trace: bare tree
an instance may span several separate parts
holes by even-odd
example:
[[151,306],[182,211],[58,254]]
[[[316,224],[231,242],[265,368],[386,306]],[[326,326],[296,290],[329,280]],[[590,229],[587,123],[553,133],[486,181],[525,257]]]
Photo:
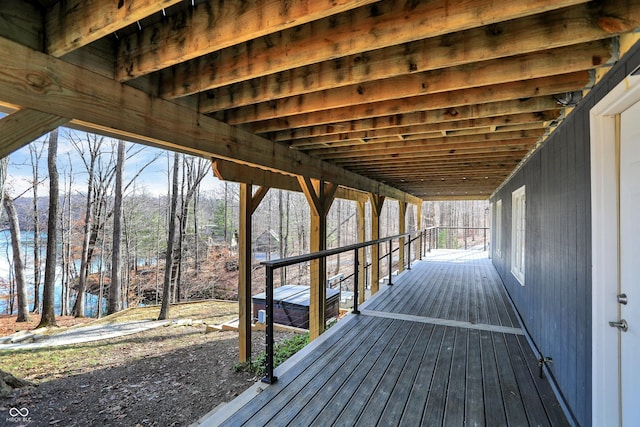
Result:
[[87,191],[87,201],[85,211],[82,246],[80,273],[78,287],[78,292],[72,313],[77,317],[84,317],[85,313],[85,295],[87,283],[89,260],[89,250],[93,216],[94,192],[94,183],[96,166],[103,140],[103,138],[94,138],[93,143],[89,141],[88,148],[88,158],[85,157],[84,150],[80,147],[80,143],[71,139],[76,149],[80,154],[88,174]]
[[19,221],[17,212],[14,205],[13,199],[9,195],[5,193],[3,198],[5,210],[8,216],[11,238],[13,257],[13,263],[14,277],[16,285],[16,291],[18,299],[18,315],[16,321],[21,322],[29,321],[29,315],[24,267],[24,259],[22,251],[22,245]]
[[176,152],[174,156],[171,204],[169,216],[169,225],[165,263],[165,267],[163,287],[163,295],[160,313],[157,320],[164,320],[168,318],[169,314],[169,306],[171,294],[172,271],[173,257],[173,249],[175,237],[177,205],[178,203],[178,188],[179,180],[178,178],[180,155]]
[[114,197],[113,232],[112,263],[111,284],[109,289],[108,310],[108,315],[122,310],[121,297],[122,282],[121,279],[122,259],[121,252],[122,228],[122,220],[123,210],[122,206],[123,190],[123,181],[125,158],[125,142],[121,140],[118,143],[118,147],[116,169],[116,185]]
[[58,185],[58,173],[56,163],[58,140],[58,130],[56,129],[50,133],[48,155],[49,189],[49,210],[47,232],[47,249],[45,267],[42,315],[38,327],[56,326],[56,322],[54,309],[55,274],[56,266],[57,244],[57,222],[59,190]]
[[69,153],[67,153],[69,169],[66,173],[68,180],[60,216],[61,244],[62,253],[61,260],[62,281],[61,292],[61,309],[60,313],[63,317],[69,314],[70,292],[72,257],[71,245],[72,225],[72,199],[73,169],[72,162]]
[[210,170],[209,161],[201,158],[187,157],[183,157],[183,176],[181,200],[181,210],[178,216],[179,224],[179,235],[177,251],[177,263],[176,288],[177,300],[180,301],[182,297],[181,286],[183,270],[185,266],[183,262],[185,251],[187,232],[187,227],[189,212],[189,207],[193,199],[199,185]]
[[33,279],[34,292],[33,313],[40,313],[40,291],[41,277],[40,244],[41,235],[40,228],[40,222],[38,204],[39,199],[38,194],[38,190],[40,182],[39,169],[39,164],[45,146],[44,142],[39,148],[35,142],[29,145],[32,170],[32,185],[33,197],[32,202],[33,236],[33,270],[34,274]]

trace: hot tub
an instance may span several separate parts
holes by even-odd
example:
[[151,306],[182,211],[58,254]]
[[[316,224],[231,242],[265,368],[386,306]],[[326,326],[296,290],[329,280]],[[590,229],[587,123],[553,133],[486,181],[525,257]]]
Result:
[[[290,285],[286,285],[274,289],[274,323],[308,329],[309,325],[310,288],[308,286]],[[339,309],[340,291],[337,289],[326,288],[326,295],[325,320],[333,317],[337,318],[339,314]],[[253,318],[257,319],[259,310],[265,310],[266,293],[261,293],[252,296],[253,308]]]

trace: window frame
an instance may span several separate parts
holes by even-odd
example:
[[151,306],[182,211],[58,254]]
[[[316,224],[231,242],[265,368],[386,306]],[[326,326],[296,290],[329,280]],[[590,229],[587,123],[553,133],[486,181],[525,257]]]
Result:
[[526,240],[526,190],[524,185],[512,192],[512,210],[511,263],[511,272],[521,285],[525,286],[525,272]]
[[495,209],[496,214],[495,229],[495,248],[496,254],[500,257],[502,257],[502,206],[503,204],[502,199],[496,200]]

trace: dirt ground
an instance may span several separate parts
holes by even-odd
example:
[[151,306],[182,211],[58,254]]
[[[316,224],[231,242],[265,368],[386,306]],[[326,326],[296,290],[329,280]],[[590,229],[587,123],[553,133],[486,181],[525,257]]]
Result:
[[[229,331],[204,333],[204,325],[160,327],[146,332],[103,341],[56,348],[32,350],[27,353],[0,351],[0,367],[21,378],[34,382],[38,386],[15,390],[11,396],[0,400],[0,425],[58,426],[184,426],[193,423],[220,404],[231,400],[258,380],[250,374],[234,370],[238,357],[237,332]],[[264,350],[264,333],[254,331],[252,348],[255,355]],[[275,338],[280,340],[292,335],[280,333]],[[0,323],[11,323],[5,318]]]

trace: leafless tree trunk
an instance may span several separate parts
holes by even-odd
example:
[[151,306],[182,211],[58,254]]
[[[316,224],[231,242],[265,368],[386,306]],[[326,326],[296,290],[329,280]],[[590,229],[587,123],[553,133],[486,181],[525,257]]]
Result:
[[39,176],[39,164],[44,148],[44,143],[38,148],[36,144],[30,144],[29,148],[31,160],[33,179],[32,184],[33,198],[32,202],[33,236],[33,265],[34,279],[33,277],[34,292],[33,313],[40,313],[40,287],[41,281],[40,240],[41,236],[40,229],[40,221],[38,207],[38,190],[40,177]]
[[177,298],[178,301],[182,300],[182,276],[185,266],[183,259],[186,243],[187,230],[189,211],[189,207],[193,199],[199,185],[209,171],[209,167],[208,162],[203,159],[196,159],[192,157],[185,157],[183,161],[184,166],[181,211],[179,217],[179,223],[178,258],[178,272],[176,280]]
[[82,245],[81,262],[78,287],[78,292],[72,312],[75,317],[85,317],[85,296],[89,265],[89,249],[93,218],[94,190],[95,170],[102,141],[102,139],[97,139],[94,144],[89,144],[89,157],[88,161],[83,155],[82,158],[86,167],[88,175],[87,190],[87,199],[85,213]]
[[121,278],[122,260],[121,252],[122,230],[122,217],[123,211],[122,207],[123,189],[123,181],[125,158],[125,142],[121,140],[118,143],[118,147],[116,169],[116,185],[114,197],[113,230],[112,266],[111,279],[111,284],[109,289],[108,310],[108,315],[122,310],[121,296],[122,282]]
[[101,253],[99,267],[99,288],[97,298],[97,317],[101,318],[103,314],[103,304],[102,304],[104,293],[105,271],[105,260],[106,238],[106,226],[102,231],[101,247],[100,249]]
[[4,206],[9,220],[13,257],[13,267],[16,286],[16,291],[18,299],[18,311],[17,322],[25,322],[29,320],[29,312],[28,308],[26,284],[24,270],[24,260],[22,250],[22,246],[20,228],[17,212],[14,205],[13,200],[8,194],[4,194]]
[[54,309],[55,274],[56,266],[57,244],[57,220],[59,196],[58,179],[58,173],[56,163],[58,140],[58,129],[50,132],[48,155],[49,189],[49,211],[47,233],[47,252],[46,256],[44,284],[42,317],[38,327],[52,326],[56,326],[56,322]]
[[[65,316],[69,314],[71,271],[72,258],[71,247],[72,225],[72,198],[73,168],[70,156],[68,155],[69,160],[68,183],[65,198],[65,206],[62,210],[61,221],[62,243],[61,247],[63,253],[61,259],[62,274],[61,307],[61,315]],[[66,216],[64,213],[66,207]]]
[[174,157],[172,191],[168,233],[167,246],[165,260],[165,270],[163,286],[163,295],[160,313],[157,320],[166,320],[169,316],[169,306],[171,294],[172,265],[173,263],[173,249],[175,237],[177,205],[178,203],[178,190],[179,154],[175,153]]

